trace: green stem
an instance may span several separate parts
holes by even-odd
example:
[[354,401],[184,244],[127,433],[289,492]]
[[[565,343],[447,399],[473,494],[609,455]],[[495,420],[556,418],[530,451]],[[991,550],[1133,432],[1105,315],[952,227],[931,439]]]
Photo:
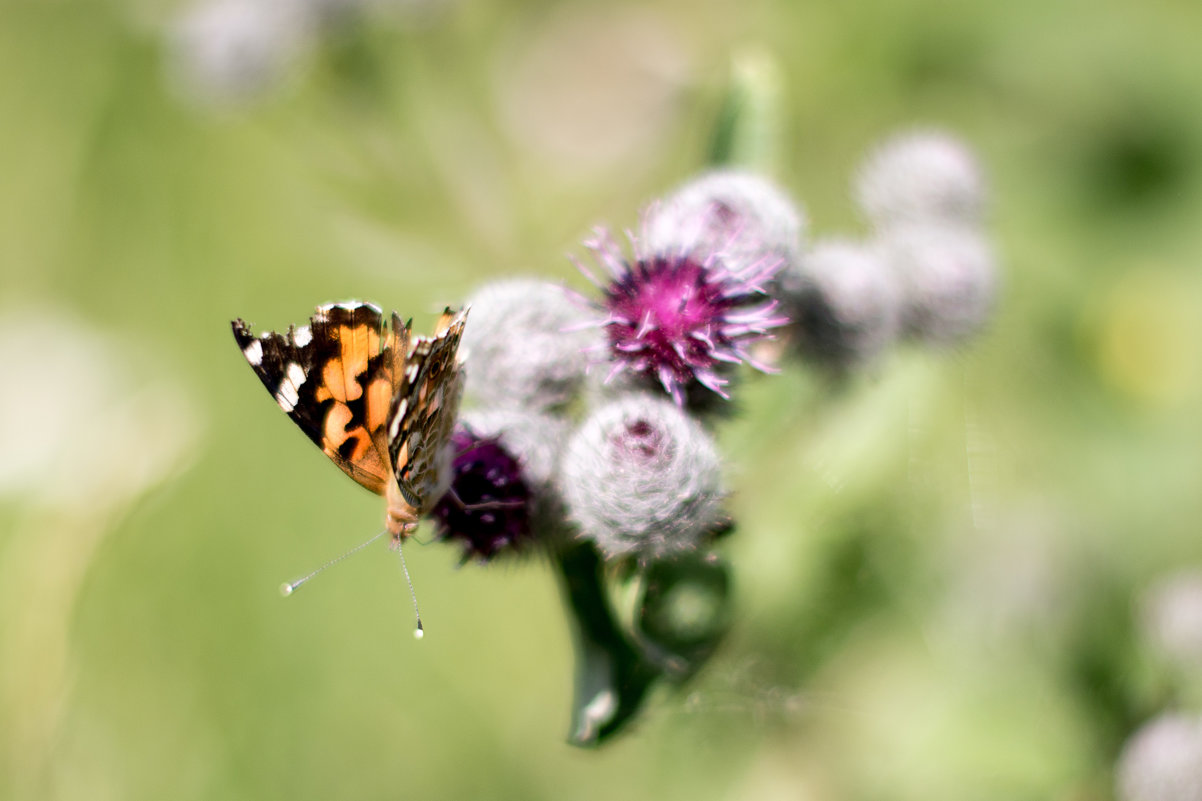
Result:
[[556,562],[567,602],[572,614],[577,663],[577,672],[569,743],[582,747],[598,746],[622,730],[640,708],[652,684],[661,672],[643,657],[617,625],[603,582],[602,560],[590,543],[572,543],[557,555]]

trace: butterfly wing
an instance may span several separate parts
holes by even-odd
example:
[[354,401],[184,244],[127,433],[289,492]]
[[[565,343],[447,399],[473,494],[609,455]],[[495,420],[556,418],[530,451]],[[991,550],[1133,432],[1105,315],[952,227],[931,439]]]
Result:
[[453,433],[462,391],[462,379],[458,350],[468,309],[452,312],[448,308],[439,319],[433,336],[415,336],[401,357],[396,353],[393,368],[394,390],[389,418],[388,449],[397,484],[405,501],[419,514],[425,514],[443,495],[451,479],[447,446]]
[[256,337],[242,320],[232,322],[234,336],[245,357],[280,406],[306,434],[351,478],[374,493],[382,494],[394,472],[388,451],[379,446],[387,441],[384,431],[392,407],[396,354],[409,348],[409,330],[394,314],[392,331],[385,326],[382,311],[372,304],[353,302],[320,306],[306,327],[290,328],[286,334],[268,332]]

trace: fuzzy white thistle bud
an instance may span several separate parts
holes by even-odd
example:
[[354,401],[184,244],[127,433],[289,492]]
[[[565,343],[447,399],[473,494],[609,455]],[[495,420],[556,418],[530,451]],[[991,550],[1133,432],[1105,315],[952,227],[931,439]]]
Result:
[[855,196],[866,217],[880,229],[913,222],[949,222],[973,224],[979,223],[984,210],[986,191],[981,171],[971,152],[954,137],[938,132],[914,132],[892,138],[876,149],[864,162],[855,181]]
[[669,401],[645,394],[635,394],[601,407],[582,424],[567,444],[561,469],[564,495],[570,516],[579,526],[581,536],[593,541],[608,559],[633,556],[647,561],[696,550],[724,521],[721,508],[723,498],[718,453],[712,440],[699,424]]
[[536,411],[545,411],[567,404],[580,390],[591,358],[600,359],[605,347],[604,335],[595,325],[595,313],[561,286],[536,279],[512,279],[486,284],[473,293],[468,302],[472,308],[472,322],[465,330],[461,347],[468,358],[465,373],[465,395],[482,406],[520,408]]
[[900,328],[902,304],[899,282],[877,248],[849,240],[831,239],[818,242],[807,255],[799,267],[790,269],[778,278],[784,311],[790,319],[795,344],[802,356],[835,367],[848,367],[871,360],[896,339]]
[[796,264],[800,257],[806,222],[800,207],[777,186],[757,173],[735,170],[717,170],[705,174],[686,183],[650,211],[645,225],[644,246],[648,252],[678,254],[699,251],[715,253],[734,271],[769,257],[783,264]]
[[937,224],[913,224],[884,232],[879,241],[881,255],[890,265],[902,289],[903,301],[902,324],[907,334],[915,338],[938,344],[950,344],[964,340],[980,331],[993,309],[997,288],[997,271],[992,249],[984,236],[969,227]]

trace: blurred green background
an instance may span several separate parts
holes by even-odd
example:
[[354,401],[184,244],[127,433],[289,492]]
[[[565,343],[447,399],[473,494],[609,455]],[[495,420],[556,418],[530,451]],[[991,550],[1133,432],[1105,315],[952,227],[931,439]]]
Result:
[[[0,6],[0,433],[0,796],[15,799],[964,799],[1108,799],[1115,751],[1141,718],[1195,696],[1156,664],[1139,633],[1136,598],[1158,575],[1202,562],[1202,270],[1202,60],[1196,50],[1202,10],[1189,1],[799,4],[761,0],[397,4],[315,34],[276,81],[235,100],[198,94],[170,45],[176,10],[143,0],[5,0]],[[382,547],[356,557],[286,602],[275,588],[378,530],[382,504],[335,471],[264,395],[229,336],[233,316],[273,329],[304,319],[317,303],[361,297],[415,316],[420,328],[487,278],[536,273],[586,288],[565,257],[596,222],[633,226],[640,206],[703,167],[733,55],[751,48],[779,61],[783,78],[780,181],[806,206],[816,236],[861,232],[847,182],[868,147],[898,129],[938,124],[977,151],[993,184],[992,224],[1005,275],[998,315],[987,334],[957,351],[902,350],[840,392],[797,369],[746,386],[743,415],[722,430],[739,530],[725,547],[735,571],[738,608],[731,637],[692,685],[654,697],[635,730],[596,753],[565,745],[572,675],[570,636],[552,573],[539,559],[457,569],[454,551],[435,545],[407,549],[429,636],[415,644],[405,583]]]

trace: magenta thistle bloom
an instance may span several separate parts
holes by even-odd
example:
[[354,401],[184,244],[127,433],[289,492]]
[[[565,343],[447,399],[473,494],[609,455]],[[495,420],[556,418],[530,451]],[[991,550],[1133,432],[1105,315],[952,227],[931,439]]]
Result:
[[441,539],[458,541],[463,547],[465,559],[487,560],[501,552],[520,549],[532,536],[531,513],[531,491],[524,478],[520,462],[502,445],[500,437],[484,437],[461,425],[451,437],[454,451],[451,490],[431,512]]
[[676,251],[647,252],[632,235],[633,259],[628,260],[606,229],[598,229],[596,237],[583,243],[609,274],[610,282],[603,284],[580,267],[603,291],[603,305],[608,314],[601,323],[606,331],[613,365],[607,382],[624,371],[659,384],[682,407],[688,390],[700,385],[726,399],[729,368],[744,362],[767,373],[772,369],[753,360],[748,351],[752,343],[770,336],[770,330],[789,321],[777,311],[778,303],[765,295],[766,285],[785,264],[778,255],[768,253],[737,268],[729,267],[720,249],[682,248]]

